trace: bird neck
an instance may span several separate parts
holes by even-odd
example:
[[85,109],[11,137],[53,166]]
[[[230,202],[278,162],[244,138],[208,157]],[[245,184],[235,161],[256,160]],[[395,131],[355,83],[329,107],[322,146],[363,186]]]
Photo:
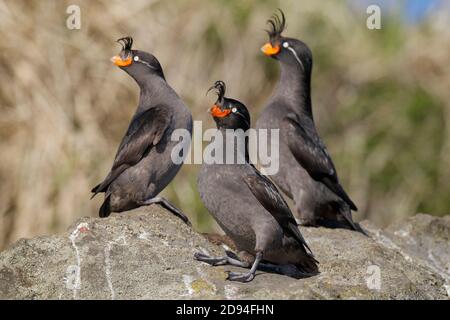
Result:
[[311,70],[303,70],[298,66],[294,66],[290,64],[280,63],[281,67],[281,72],[279,84],[276,90],[275,96],[284,99],[289,105],[293,107],[293,111],[299,112],[304,115],[313,119],[311,96]]
[[[249,149],[248,144],[249,140],[247,134],[241,135],[237,134],[235,130],[220,128],[219,130],[223,138],[223,152],[224,162],[228,158],[232,158],[233,154],[235,161],[241,161],[237,159],[245,160],[246,163],[249,163]],[[232,153],[228,156],[227,158],[227,153]]]
[[163,96],[166,91],[164,88],[168,87],[164,79],[158,76],[153,74],[149,74],[148,76],[142,77],[136,81],[140,89],[139,104],[139,108],[148,110],[149,106],[156,105],[164,101],[164,96]]

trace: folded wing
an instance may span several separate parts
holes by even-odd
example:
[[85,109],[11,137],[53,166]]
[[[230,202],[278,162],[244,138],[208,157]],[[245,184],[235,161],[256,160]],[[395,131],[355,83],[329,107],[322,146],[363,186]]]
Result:
[[110,184],[123,172],[127,169],[137,164],[150,150],[158,144],[169,126],[172,118],[167,107],[163,105],[158,105],[135,116],[130,125],[119,147],[111,170],[103,182],[92,189],[93,197],[100,192],[105,192]]
[[283,119],[282,128],[286,133],[288,141],[288,146],[291,152],[297,161],[309,174],[314,180],[319,181],[325,185],[349,205],[352,210],[357,210],[356,206],[339,183],[334,164],[326,149],[326,148],[320,140],[314,141],[304,128],[299,123],[295,114],[289,114]]
[[301,245],[307,248],[312,256],[312,253],[306,242],[298,229],[296,221],[286,202],[273,183],[266,177],[261,174],[255,169],[254,174],[248,175],[243,178],[246,184],[255,197],[260,203],[275,219],[282,228],[284,232],[295,239]]

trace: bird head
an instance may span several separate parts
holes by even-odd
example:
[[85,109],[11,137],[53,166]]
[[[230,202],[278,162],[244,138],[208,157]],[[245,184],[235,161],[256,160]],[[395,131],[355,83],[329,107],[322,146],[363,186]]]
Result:
[[245,105],[240,102],[236,100],[225,97],[226,87],[225,82],[218,80],[220,81],[216,81],[214,85],[208,89],[208,92],[214,89],[218,97],[216,101],[212,107],[208,110],[215,121],[218,129],[232,129],[234,130],[241,129],[246,132],[250,127],[250,115]]
[[278,9],[281,15],[274,14],[267,22],[271,28],[265,31],[269,34],[269,41],[260,49],[265,55],[278,60],[282,63],[300,67],[301,70],[310,72],[312,68],[312,55],[311,51],[305,43],[297,39],[285,37],[282,34],[286,27],[286,21],[285,16],[282,10]]
[[114,64],[122,69],[132,76],[137,80],[146,74],[152,73],[164,78],[164,75],[160,64],[158,60],[151,54],[143,51],[137,50],[132,49],[133,42],[133,38],[129,36],[118,39],[117,42],[123,47],[119,54],[111,58],[111,60]]

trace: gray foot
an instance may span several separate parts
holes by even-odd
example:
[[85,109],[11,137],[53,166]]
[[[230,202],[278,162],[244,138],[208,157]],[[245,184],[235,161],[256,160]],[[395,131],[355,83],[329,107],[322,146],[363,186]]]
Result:
[[213,266],[230,265],[241,267],[247,267],[249,266],[245,263],[229,255],[231,255],[236,256],[232,253],[226,251],[227,255],[223,257],[211,257],[205,254],[200,252],[196,252],[194,255],[195,260],[207,263]]
[[255,273],[250,271],[251,272],[244,273],[240,273],[228,271],[228,275],[227,280],[241,282],[245,283],[253,280],[255,276]]
[[227,280],[240,282],[244,282],[244,283],[252,281],[255,277],[255,274],[262,259],[262,252],[257,252],[254,263],[248,273],[239,273],[228,271],[228,275]]
[[187,225],[191,226],[191,223],[186,215],[179,209],[174,206],[166,199],[162,197],[155,197],[144,201],[138,204],[143,205],[159,204],[165,208],[184,221]]
[[[249,264],[246,263],[239,260],[237,260],[237,256],[233,253],[229,251],[226,251],[226,256],[222,257],[211,257],[203,253],[197,252],[194,254],[194,258],[199,261],[207,263],[213,266],[227,265],[231,265],[239,267],[248,268]],[[249,272],[245,273],[239,273],[235,272],[227,271],[228,275],[227,280],[241,282],[249,282],[253,280],[255,276],[256,271],[260,262],[262,258],[262,252],[257,252],[255,260]]]

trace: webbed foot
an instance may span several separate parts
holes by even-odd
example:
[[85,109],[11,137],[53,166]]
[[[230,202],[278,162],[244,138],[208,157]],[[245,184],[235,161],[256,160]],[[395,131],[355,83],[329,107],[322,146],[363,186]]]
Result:
[[250,271],[250,272],[245,273],[241,273],[228,271],[228,273],[227,280],[241,282],[245,283],[253,280],[255,276],[255,273]]

